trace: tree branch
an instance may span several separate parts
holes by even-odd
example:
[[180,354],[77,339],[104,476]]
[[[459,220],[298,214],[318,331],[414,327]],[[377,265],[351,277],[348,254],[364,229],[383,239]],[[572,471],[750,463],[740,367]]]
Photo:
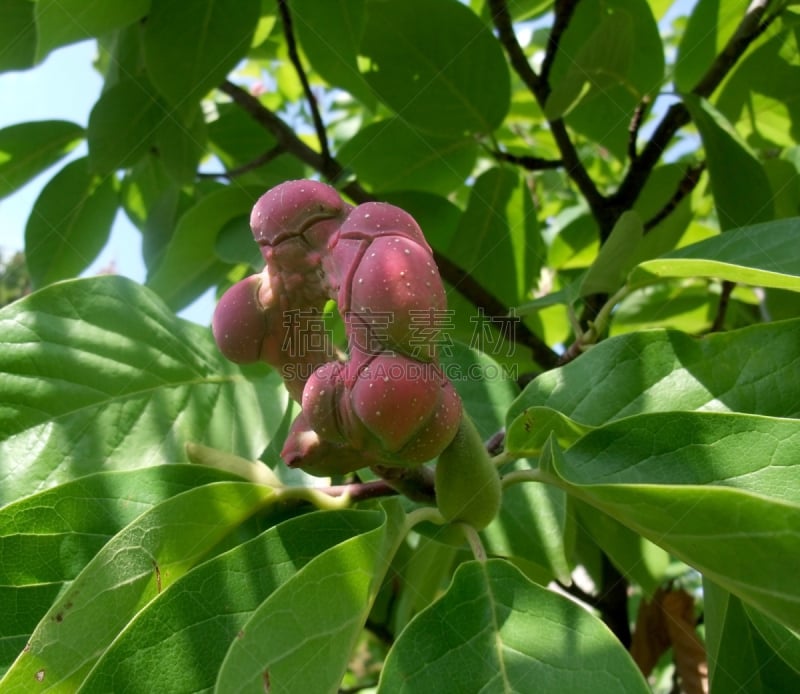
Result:
[[318,107],[316,98],[311,89],[307,76],[300,60],[293,28],[291,15],[288,5],[288,0],[278,0],[278,8],[283,22],[289,57],[301,82],[312,117],[323,159],[329,161],[331,157],[327,137],[327,132]]
[[503,151],[495,149],[489,151],[497,160],[515,164],[527,170],[532,171],[544,170],[560,168],[563,166],[563,161],[559,159],[548,159],[527,155],[517,155]]
[[689,167],[677,187],[673,195],[667,203],[663,206],[661,210],[643,225],[644,233],[647,234],[674,211],[686,196],[690,194],[698,184],[703,171],[705,170],[705,162],[701,162],[699,165]]
[[[622,183],[616,192],[609,199],[609,203],[618,209],[624,210],[630,208],[638,197],[653,170],[679,129],[690,122],[690,116],[683,103],[676,103],[669,108],[638,158],[633,161]],[[711,95],[753,41],[761,35],[777,15],[764,18],[769,0],[753,0],[732,37],[694,88],[691,93],[706,98]]]
[[225,178],[230,180],[263,166],[284,153],[284,149],[280,145],[276,145],[251,161],[237,167],[221,172],[198,172],[198,177],[203,178]]
[[556,0],[554,11],[555,15],[553,25],[548,39],[548,43],[544,59],[541,68],[540,79],[544,86],[545,98],[549,95],[550,91],[549,76],[559,49],[560,41],[567,27],[578,4],[579,0]]
[[[499,39],[504,48],[515,71],[534,96],[542,109],[544,109],[549,91],[549,87],[533,69],[517,39],[510,14],[505,0],[487,0],[493,20],[498,32]],[[549,121],[552,134],[560,151],[565,170],[586,200],[603,230],[606,224],[605,218],[606,201],[597,188],[582,163],[572,142],[562,119]],[[564,22],[568,22],[575,4],[574,0],[565,0],[562,4]]]

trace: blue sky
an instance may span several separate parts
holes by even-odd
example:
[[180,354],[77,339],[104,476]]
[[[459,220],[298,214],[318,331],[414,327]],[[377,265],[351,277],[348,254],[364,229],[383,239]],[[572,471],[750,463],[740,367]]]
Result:
[[[96,42],[86,41],[59,49],[53,53],[41,64],[31,70],[0,73],[0,128],[26,121],[59,119],[68,120],[86,126],[91,108],[99,96],[103,81],[91,65],[96,53]],[[67,161],[86,154],[86,147],[84,143],[69,156],[7,198],[0,200],[0,251],[6,256],[24,247],[24,235],[27,218],[41,189]],[[115,221],[109,243],[84,274],[91,275],[113,264],[117,273],[144,283],[146,271],[141,256],[140,234],[120,210]],[[209,324],[214,303],[211,296],[206,295],[182,312],[181,316],[203,324]]]

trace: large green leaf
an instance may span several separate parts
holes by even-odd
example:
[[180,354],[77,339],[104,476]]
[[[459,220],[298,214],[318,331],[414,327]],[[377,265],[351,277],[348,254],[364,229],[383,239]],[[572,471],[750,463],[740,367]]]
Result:
[[75,691],[93,663],[137,612],[205,557],[224,537],[260,508],[268,504],[274,493],[270,488],[243,482],[228,481],[210,484],[192,489],[166,500],[144,513],[124,528],[99,551],[55,602],[36,628],[25,648],[0,683],[3,691],[29,691],[32,682],[43,681],[45,685],[66,691]]
[[469,132],[490,133],[498,127],[508,111],[510,99],[509,71],[500,45],[486,25],[466,7],[454,0],[369,0],[367,4],[367,20],[360,51],[370,61],[364,77],[380,99],[404,119],[420,130],[451,137],[459,137]]
[[628,278],[628,285],[632,287],[648,284],[659,278],[709,277],[757,286],[800,291],[800,246],[797,242],[800,218],[794,217],[733,230],[687,246],[655,259],[643,262],[632,270]]
[[38,38],[36,56],[37,62],[41,60],[54,49],[64,45],[96,37],[132,23],[144,17],[147,13],[150,6],[150,0],[128,0],[121,2],[113,0],[37,0],[35,13]]
[[706,101],[687,94],[683,99],[702,138],[718,218],[722,230],[733,229],[767,221],[773,218],[772,190],[763,166],[724,117]]
[[215,254],[215,244],[218,236],[228,222],[240,217],[249,218],[250,210],[261,193],[261,189],[231,186],[218,189],[203,197],[181,217],[163,256],[155,271],[148,276],[147,286],[157,293],[174,311],[185,307],[206,290],[220,281],[224,274],[225,266]]
[[476,691],[496,692],[567,691],[572,693],[606,691],[648,692],[649,688],[625,649],[601,621],[573,602],[533,583],[507,562],[497,559],[482,563],[473,561],[460,565],[446,594],[416,617],[399,637],[386,660],[378,690],[382,694],[401,694],[406,692],[443,694]]
[[167,498],[197,486],[229,478],[230,476],[208,467],[180,465],[146,467],[139,470],[97,473],[41,492],[4,506],[0,512],[0,556],[5,557],[0,569],[0,612],[5,616],[0,623],[0,669],[4,670],[22,650],[35,627],[67,582],[71,581],[110,538],[139,515]]
[[800,556],[795,550],[800,532],[800,420],[737,414],[700,412],[663,412],[624,418],[592,431],[564,452],[553,441],[546,446],[539,461],[545,474],[567,482],[566,490],[600,509],[694,567],[727,590],[794,630],[800,625],[800,590],[795,579],[800,567]]
[[262,691],[266,685],[273,691],[336,691],[344,674],[351,654],[391,560],[406,533],[405,516],[397,503],[386,503],[384,518],[378,518],[373,528],[335,546],[319,555],[273,592],[254,612],[230,647],[220,669],[215,691],[222,693]]
[[232,3],[221,0],[198,0],[188,3],[183,0],[160,0],[154,3],[143,32],[143,41],[145,61],[149,75],[158,91],[182,114],[193,114],[200,99],[215,86],[221,82],[248,50],[260,14],[261,0],[242,0]]
[[[794,691],[800,684],[800,671],[792,669],[780,655],[787,647],[796,646],[797,638],[791,636],[787,630],[772,622],[777,627],[783,630],[782,643],[774,644],[767,643],[749,618],[754,613],[736,597],[707,579],[703,583],[704,618],[711,692],[741,691],[744,687],[748,692],[761,693]],[[765,615],[756,619],[771,621]]]
[[5,0],[0,6],[0,45],[3,49],[0,53],[0,72],[30,68],[34,64],[37,40],[36,29],[34,14],[36,5],[28,0]]
[[0,130],[0,198],[6,197],[70,152],[82,139],[84,132],[82,126],[66,121],[49,120],[30,122],[9,126]]
[[664,76],[664,51],[656,22],[648,3],[623,0],[585,0],[577,6],[559,43],[559,50],[553,63],[549,81],[552,89],[546,108],[550,119],[565,117],[569,125],[592,138],[621,159],[625,156],[629,137],[628,126],[635,109],[645,96],[657,94]]
[[95,471],[133,468],[186,459],[182,446],[191,439],[253,460],[258,457],[279,424],[287,398],[278,375],[265,367],[240,368],[221,358],[209,330],[175,317],[154,294],[129,280],[111,275],[50,286],[0,310],[0,370],[4,373],[3,400],[0,406],[0,504]]
[[376,98],[359,71],[357,58],[366,20],[365,13],[366,0],[293,0],[291,7],[292,20],[301,45],[315,71],[331,84],[345,89],[367,106],[374,108]]
[[538,230],[537,219],[529,191],[516,172],[509,168],[492,168],[481,174],[472,187],[467,208],[463,214],[449,250],[450,257],[485,286],[490,287],[495,295],[509,305],[516,305],[526,296],[544,260],[544,248]]
[[382,518],[377,512],[355,511],[330,512],[326,511],[288,520],[268,530],[256,538],[204,563],[177,580],[171,588],[158,596],[131,622],[103,656],[83,685],[83,691],[125,691],[138,688],[169,691],[176,687],[175,672],[181,672],[180,687],[184,692],[212,688],[227,650],[238,637],[253,613],[274,591],[289,580],[308,563],[334,546],[375,528]]
[[108,240],[118,205],[115,178],[106,176],[102,177],[90,172],[87,158],[81,158],[66,165],[43,189],[35,202],[25,230],[26,259],[34,287],[41,287],[56,281],[74,277],[87,268],[100,252]]
[[617,419],[647,412],[678,410],[702,410],[733,411],[784,417],[800,417],[800,371],[796,368],[800,350],[800,319],[783,322],[758,325],[696,339],[681,332],[657,330],[627,334],[603,341],[571,363],[541,375],[531,382],[510,408],[508,414],[508,440],[521,450],[531,441],[541,443],[542,430],[553,431],[560,437],[562,429],[551,421],[536,420],[544,407],[583,425],[596,426]]
[[127,78],[118,82],[103,93],[93,107],[89,117],[88,131],[89,159],[92,169],[101,174],[107,174],[116,170],[130,167],[142,158],[153,145],[154,136],[161,122],[166,116],[166,111],[158,101],[147,82],[139,79]]
[[478,144],[473,138],[465,137],[455,139],[425,135],[411,127],[402,118],[394,118],[369,125],[361,130],[342,147],[337,156],[340,161],[354,170],[360,181],[376,191],[420,190],[446,195],[462,185],[471,172],[478,153]]
[[797,61],[798,37],[795,28],[789,20],[784,31],[780,32],[747,54],[725,82],[715,103],[718,110],[728,118],[752,147],[793,147],[800,138],[800,96],[795,86],[800,78],[800,66]]

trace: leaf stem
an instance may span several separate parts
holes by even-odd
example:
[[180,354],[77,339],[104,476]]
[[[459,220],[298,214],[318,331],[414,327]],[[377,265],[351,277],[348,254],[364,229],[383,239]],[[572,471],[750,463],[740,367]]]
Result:
[[469,545],[475,559],[480,562],[485,563],[487,560],[487,554],[479,535],[478,531],[474,527],[467,523],[463,522],[453,523],[461,529]]

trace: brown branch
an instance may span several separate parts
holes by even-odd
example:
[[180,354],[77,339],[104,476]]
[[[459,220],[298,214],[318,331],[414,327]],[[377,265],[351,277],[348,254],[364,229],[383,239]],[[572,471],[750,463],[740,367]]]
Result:
[[198,178],[225,178],[230,180],[263,166],[284,153],[284,149],[279,145],[276,145],[251,161],[237,167],[221,172],[198,172]]
[[[683,103],[676,103],[669,108],[638,158],[633,161],[620,187],[609,199],[610,204],[620,210],[629,209],[638,197],[653,170],[679,129],[690,122],[690,116]],[[710,96],[755,39],[762,34],[777,15],[765,18],[768,0],[753,0],[734,34],[692,91],[696,95],[702,97]]]
[[[483,310],[496,323],[513,322],[516,327],[512,334],[515,341],[530,348],[534,358],[541,366],[550,368],[557,363],[557,355],[540,338],[522,323],[509,315],[510,309],[486,289],[465,270],[441,253],[434,251],[434,257],[443,278],[472,303]],[[285,122],[261,103],[257,98],[241,87],[227,80],[218,87],[259,124],[273,134],[283,151],[294,156],[335,184],[344,178],[344,169],[334,157],[327,159],[303,142]],[[360,186],[357,181],[352,180],[339,187],[355,203],[374,201],[374,197]]]
[[630,161],[635,161],[638,157],[638,153],[637,140],[641,126],[652,102],[650,96],[645,96],[637,106],[628,129],[629,133],[627,152]]
[[719,332],[723,330],[731,295],[736,285],[733,281],[724,280],[721,286],[721,290],[716,315],[709,332]]
[[705,169],[705,162],[702,162],[695,166],[689,167],[678,185],[675,192],[668,202],[649,220],[643,225],[645,234],[652,230],[674,211],[683,200],[687,196],[692,192],[699,182],[702,173]]
[[518,165],[527,170],[532,171],[555,169],[563,166],[563,161],[559,159],[549,159],[526,155],[517,155],[507,152],[499,150],[490,150],[490,153],[498,160]]
[[339,497],[347,494],[352,502],[356,502],[380,497],[397,495],[398,491],[384,480],[384,479],[360,483],[354,483],[315,488],[331,497]]
[[278,0],[278,7],[283,23],[289,57],[301,82],[311,114],[321,151],[324,160],[330,160],[331,156],[327,138],[327,132],[318,107],[316,98],[311,89],[307,76],[300,59],[293,28],[293,24],[287,0]]
[[548,44],[541,68],[540,79],[544,86],[545,98],[550,92],[549,75],[558,52],[561,39],[568,26],[574,12],[578,4],[579,0],[556,0],[554,9],[555,15],[553,25],[548,40]]
[[[498,32],[499,39],[504,48],[515,71],[534,96],[542,109],[544,109],[549,91],[549,87],[533,69],[517,39],[510,14],[505,0],[488,0],[491,15]],[[552,134],[559,149],[565,170],[588,203],[602,230],[607,224],[605,217],[606,200],[600,193],[582,163],[562,119],[549,121]],[[563,2],[567,9],[573,2]],[[567,20],[571,14],[571,8],[567,16]]]

